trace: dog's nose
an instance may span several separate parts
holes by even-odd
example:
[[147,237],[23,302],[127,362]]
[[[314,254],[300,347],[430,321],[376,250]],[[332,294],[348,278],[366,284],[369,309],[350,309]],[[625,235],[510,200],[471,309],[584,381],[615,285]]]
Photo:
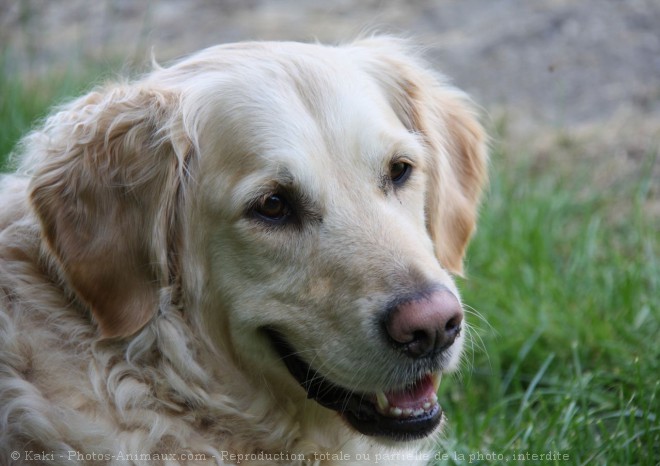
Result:
[[385,328],[392,343],[410,357],[419,358],[432,354],[436,354],[451,346],[460,333],[463,313],[460,303],[453,293],[444,287],[420,299],[402,303],[391,309],[385,322]]

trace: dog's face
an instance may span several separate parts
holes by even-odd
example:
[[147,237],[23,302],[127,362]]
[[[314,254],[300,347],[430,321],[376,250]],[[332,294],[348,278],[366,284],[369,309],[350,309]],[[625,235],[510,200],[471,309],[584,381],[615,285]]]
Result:
[[[474,225],[477,200],[484,178],[483,136],[462,95],[405,57],[394,41],[374,40],[343,48],[293,44],[242,46],[211,49],[154,76],[150,82],[177,96],[177,111],[167,121],[192,141],[187,149],[165,148],[179,154],[178,168],[135,168],[149,200],[111,209],[115,217],[136,216],[127,223],[167,226],[158,243],[135,239],[149,250],[141,260],[134,244],[118,248],[131,252],[123,269],[162,284],[174,272],[180,275],[184,300],[197,309],[216,347],[232,355],[241,368],[297,400],[305,394],[327,408],[340,412],[352,427],[365,434],[401,440],[423,437],[435,430],[443,417],[435,395],[441,373],[456,366],[463,342],[461,305],[450,273],[460,273],[463,252]],[[50,184],[36,184],[32,199],[45,224],[46,237],[61,260],[75,290],[91,304],[105,334],[120,335],[133,332],[154,314],[137,311],[138,317],[122,318],[113,305],[104,307],[97,289],[78,277],[81,260],[68,267],[62,227],[49,212]],[[128,278],[116,279],[118,292],[130,298]],[[184,186],[162,180],[180,179],[182,160],[187,157]],[[149,303],[148,284],[131,297]],[[137,260],[162,263],[161,269],[129,264]],[[172,267],[166,249],[178,251],[178,267]],[[157,210],[138,219],[143,206]],[[159,107],[173,105],[161,98]]]

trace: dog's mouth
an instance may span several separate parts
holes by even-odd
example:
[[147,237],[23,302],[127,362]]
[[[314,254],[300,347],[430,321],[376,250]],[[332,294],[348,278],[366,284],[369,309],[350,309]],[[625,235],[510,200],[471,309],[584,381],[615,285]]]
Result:
[[296,351],[279,332],[268,329],[267,333],[274,347],[291,374],[307,393],[308,398],[313,399],[321,405],[337,412],[355,429],[365,435],[383,437],[399,441],[413,440],[428,436],[438,427],[442,420],[443,413],[436,394],[441,378],[440,372],[429,373],[412,382],[402,389],[387,392],[381,391],[374,393],[361,393],[346,389],[327,380],[296,355]]

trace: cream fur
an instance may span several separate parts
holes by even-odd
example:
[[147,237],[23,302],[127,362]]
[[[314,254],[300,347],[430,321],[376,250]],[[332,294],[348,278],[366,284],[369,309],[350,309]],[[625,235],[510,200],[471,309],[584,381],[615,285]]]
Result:
[[[61,107],[20,144],[21,170],[0,180],[0,464],[30,464],[25,452],[52,454],[51,465],[94,464],[93,454],[104,459],[98,464],[234,464],[228,454],[261,454],[273,461],[242,460],[241,464],[361,464],[354,461],[317,461],[322,453],[389,455],[432,451],[432,440],[403,443],[386,442],[356,433],[335,413],[308,399],[258,331],[263,325],[278,325],[300,352],[325,378],[361,392],[401,386],[408,376],[367,324],[393,294],[427,281],[441,283],[459,295],[449,273],[461,273],[463,252],[474,227],[478,200],[485,177],[484,137],[465,96],[428,69],[409,47],[396,39],[377,37],[340,47],[287,43],[237,44],[210,48],[166,68],[158,68],[137,81],[109,84]],[[271,191],[277,181],[300,190],[312,213],[293,229],[268,228],[246,215],[246,205]],[[415,170],[405,188],[395,193],[380,182],[393,156],[408,157]],[[457,365],[462,340],[454,344],[442,371]],[[158,462],[155,454],[184,455]],[[425,464],[423,460],[407,463],[396,457],[389,464]],[[125,455],[152,454],[151,461]]]

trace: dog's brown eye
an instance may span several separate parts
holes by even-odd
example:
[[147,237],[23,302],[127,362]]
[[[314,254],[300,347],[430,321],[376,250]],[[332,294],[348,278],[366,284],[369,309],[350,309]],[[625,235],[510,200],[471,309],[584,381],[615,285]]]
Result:
[[407,163],[402,161],[398,161],[393,163],[390,168],[390,178],[395,185],[400,185],[404,183],[410,175],[412,170],[412,166]]
[[256,207],[255,212],[261,217],[270,221],[280,222],[285,220],[290,214],[290,209],[288,203],[282,196],[275,194],[265,197],[261,203]]

